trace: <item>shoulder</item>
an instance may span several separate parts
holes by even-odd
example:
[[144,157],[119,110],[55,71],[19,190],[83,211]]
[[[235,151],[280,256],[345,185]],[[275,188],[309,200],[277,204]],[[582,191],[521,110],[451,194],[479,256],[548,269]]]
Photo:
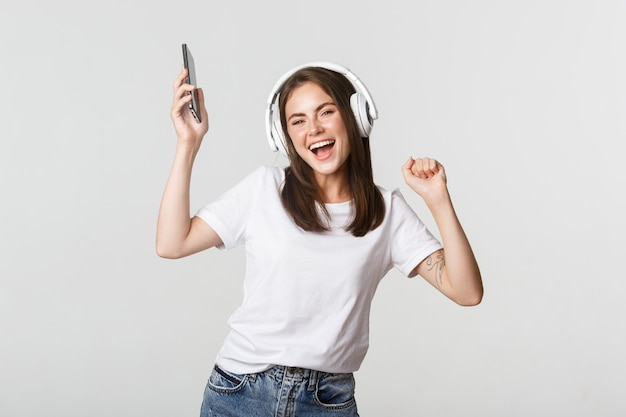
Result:
[[409,220],[412,221],[419,218],[414,208],[409,203],[399,188],[387,189],[381,186],[377,186],[383,198],[385,206],[385,219],[392,224]]
[[399,188],[388,189],[384,187],[377,185],[377,187],[381,194],[385,203],[385,206],[388,208],[399,205],[402,206],[409,206],[405,198],[401,192]]
[[256,188],[265,186],[280,185],[284,180],[285,176],[284,169],[279,167],[273,166],[263,165],[258,167],[244,177],[240,182],[242,184],[246,184],[247,186]]
[[259,167],[253,172],[259,176],[264,178],[277,180],[282,182],[285,177],[285,169],[281,167],[267,165],[263,165]]

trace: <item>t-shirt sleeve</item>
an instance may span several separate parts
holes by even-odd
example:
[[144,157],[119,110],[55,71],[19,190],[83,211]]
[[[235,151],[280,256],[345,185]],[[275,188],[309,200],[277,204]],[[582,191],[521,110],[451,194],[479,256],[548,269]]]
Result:
[[259,167],[233,187],[221,195],[215,200],[201,208],[197,211],[196,216],[200,218],[213,228],[220,237],[223,243],[217,249],[231,249],[243,243],[245,239],[245,234],[249,216],[261,186],[266,169],[265,167]]
[[415,212],[408,204],[400,191],[397,189],[392,192],[391,211],[391,253],[393,265],[407,277],[418,264],[431,254],[443,247],[439,240],[435,238]]

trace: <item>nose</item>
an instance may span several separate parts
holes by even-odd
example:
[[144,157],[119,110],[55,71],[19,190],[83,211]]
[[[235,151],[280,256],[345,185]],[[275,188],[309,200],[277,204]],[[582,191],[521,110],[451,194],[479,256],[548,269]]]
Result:
[[310,124],[309,134],[311,135],[315,135],[321,132],[322,131],[322,127],[318,120],[317,119],[313,119]]

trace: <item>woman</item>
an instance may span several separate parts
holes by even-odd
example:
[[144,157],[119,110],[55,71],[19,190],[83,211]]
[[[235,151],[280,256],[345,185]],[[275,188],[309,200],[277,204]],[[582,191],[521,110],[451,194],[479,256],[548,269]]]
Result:
[[483,290],[479,269],[467,239],[458,220],[447,189],[445,169],[432,158],[409,158],[401,168],[407,185],[424,199],[436,222],[443,242],[434,238],[397,190],[389,191],[374,185],[368,133],[360,129],[350,99],[356,88],[345,75],[323,67],[303,67],[292,74],[279,86],[279,127],[290,163],[288,168],[260,167],[231,189],[189,218],[189,188],[193,162],[208,127],[203,91],[198,89],[202,123],[196,123],[187,107],[194,87],[184,83],[187,72],[183,69],[174,84],[174,98],[171,113],[178,139],[174,161],[162,200],[157,225],[157,252],[162,257],[179,258],[213,247],[227,249],[244,244],[247,256],[243,303],[228,320],[231,329],[217,357],[207,385],[201,411],[201,416],[357,416],[353,374],[359,367],[367,351],[370,305],[379,281],[394,266],[410,278],[419,274],[450,299],[461,305],[476,305],[481,301]]

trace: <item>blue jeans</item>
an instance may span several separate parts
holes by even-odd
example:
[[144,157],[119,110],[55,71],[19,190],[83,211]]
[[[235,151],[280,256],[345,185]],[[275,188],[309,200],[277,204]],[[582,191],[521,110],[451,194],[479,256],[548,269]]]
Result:
[[260,373],[250,374],[235,374],[224,370],[216,365],[211,374],[205,390],[201,411],[201,417],[346,417],[358,417],[356,402],[354,397],[355,385],[353,374],[349,373],[338,374],[326,373],[307,369],[277,366]]

